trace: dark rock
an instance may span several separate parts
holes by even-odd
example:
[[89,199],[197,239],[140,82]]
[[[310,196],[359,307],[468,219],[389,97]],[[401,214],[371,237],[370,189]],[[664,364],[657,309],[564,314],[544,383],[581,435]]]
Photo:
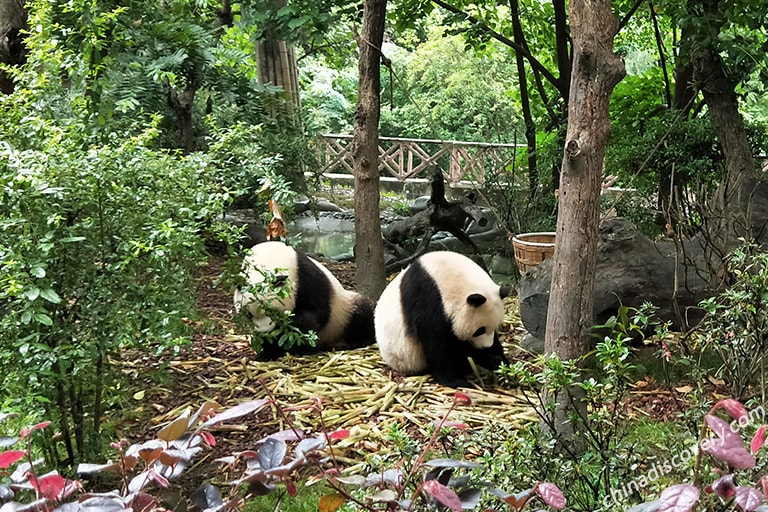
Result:
[[254,210],[250,209],[239,209],[228,212],[223,216],[222,221],[233,225],[239,228],[245,226],[240,242],[243,247],[249,248],[258,243],[266,241],[266,227],[258,218]]
[[[686,329],[698,323],[704,315],[697,306],[699,301],[710,296],[713,291],[701,274],[704,258],[700,245],[695,241],[687,241],[681,245],[683,256],[676,257],[675,241],[670,239],[652,240],[638,231],[634,224],[622,218],[611,218],[601,223],[595,284],[594,305],[595,324],[602,323],[617,312],[618,306],[639,307],[645,302],[650,302],[658,308],[657,315],[660,319],[671,322],[673,328]],[[553,260],[549,259],[527,271],[521,278],[518,289],[521,320],[527,331],[537,338],[544,340]],[[675,292],[676,281],[679,287]]]
[[320,199],[313,201],[305,196],[299,196],[295,201],[293,205],[293,213],[298,214],[309,211],[326,212],[343,212],[344,209],[332,202],[325,199]]
[[533,354],[544,354],[545,348],[545,344],[544,340],[536,337],[530,333],[526,332],[522,337],[519,343],[519,347]]

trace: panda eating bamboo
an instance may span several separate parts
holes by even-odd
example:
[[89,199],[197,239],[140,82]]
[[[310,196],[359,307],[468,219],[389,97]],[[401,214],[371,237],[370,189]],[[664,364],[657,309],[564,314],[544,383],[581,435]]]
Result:
[[[363,347],[374,343],[373,304],[360,294],[345,289],[332,273],[320,263],[283,242],[269,241],[252,246],[243,260],[243,273],[247,284],[255,285],[264,281],[266,274],[274,273],[289,289],[288,296],[281,298],[276,295],[256,298],[252,293],[239,289],[235,291],[234,300],[236,312],[244,309],[252,321],[255,332],[269,332],[276,326],[261,303],[280,311],[291,311],[293,324],[303,332],[313,331],[317,333],[317,343],[313,350],[326,350]],[[262,347],[259,359],[276,359],[287,351],[272,342]],[[300,346],[290,349],[295,353],[312,351],[313,347]]]
[[472,371],[467,357],[486,369],[494,370],[507,361],[496,330],[504,319],[503,298],[509,294],[511,288],[498,286],[485,271],[468,257],[458,253],[446,251],[437,251],[424,254],[396,277],[384,290],[375,309],[375,327],[377,343],[383,360],[391,369],[406,375],[430,373],[437,382],[452,387],[467,386],[466,375]]

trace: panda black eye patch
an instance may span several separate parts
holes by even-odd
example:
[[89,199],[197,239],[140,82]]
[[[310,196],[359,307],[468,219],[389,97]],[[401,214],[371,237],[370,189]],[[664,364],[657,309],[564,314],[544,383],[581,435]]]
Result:
[[476,337],[482,335],[486,333],[486,329],[485,327],[481,327],[475,331],[472,336],[472,337]]

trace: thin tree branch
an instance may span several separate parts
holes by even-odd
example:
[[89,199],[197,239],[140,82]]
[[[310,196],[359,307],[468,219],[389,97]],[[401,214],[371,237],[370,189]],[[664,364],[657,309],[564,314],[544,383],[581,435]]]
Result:
[[432,0],[433,3],[455,14],[463,16],[466,20],[475,25],[492,38],[513,49],[523,55],[529,62],[533,68],[539,71],[561,94],[567,101],[568,95],[568,84],[563,83],[563,81],[555,76],[525,48],[521,46],[514,41],[499,33],[494,30],[475,17],[448,3],[443,0]]

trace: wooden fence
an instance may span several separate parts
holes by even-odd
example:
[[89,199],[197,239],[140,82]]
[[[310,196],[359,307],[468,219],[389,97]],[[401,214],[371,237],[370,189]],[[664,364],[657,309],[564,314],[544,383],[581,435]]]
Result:
[[[406,181],[413,178],[428,178],[432,169],[436,167],[441,169],[447,181],[451,185],[467,182],[482,186],[489,173],[511,172],[513,161],[518,148],[524,148],[525,144],[500,144],[386,137],[379,137],[379,170],[382,176],[391,176],[400,181]],[[317,147],[322,174],[353,174],[353,161],[351,149],[352,135],[340,134],[328,134],[317,137]]]

